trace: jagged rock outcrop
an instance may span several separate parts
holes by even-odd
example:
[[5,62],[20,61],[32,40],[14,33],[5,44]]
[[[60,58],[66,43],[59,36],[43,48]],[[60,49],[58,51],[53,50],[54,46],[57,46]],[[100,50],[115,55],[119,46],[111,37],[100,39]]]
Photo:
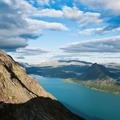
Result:
[[112,75],[113,76],[115,75],[111,73],[106,69],[108,68],[106,68],[102,65],[100,65],[96,63],[93,64],[93,65],[88,68],[88,69],[84,74],[79,77],[79,79],[84,80],[106,80],[111,79]]
[[56,98],[49,93],[44,90],[33,78],[27,75],[25,70],[21,67],[20,67],[18,63],[13,60],[12,58],[1,51],[0,52],[0,120],[81,120],[83,119],[77,116],[72,113],[60,103],[56,100]]
[[10,56],[8,56],[4,53],[1,50],[0,52],[0,100],[5,102],[14,103],[18,103],[25,102],[30,99],[34,97],[40,96],[49,97],[53,99],[55,99],[55,98],[44,90],[34,79],[26,74],[25,70],[21,67],[20,67],[18,63],[14,61],[13,60]]

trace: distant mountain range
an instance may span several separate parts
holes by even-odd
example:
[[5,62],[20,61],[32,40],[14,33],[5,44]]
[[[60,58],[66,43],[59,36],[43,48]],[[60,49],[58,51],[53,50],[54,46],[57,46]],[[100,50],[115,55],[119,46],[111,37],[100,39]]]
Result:
[[38,67],[34,66],[30,67],[27,67],[26,70],[28,74],[35,74],[40,75],[44,77],[59,78],[65,78],[63,79],[68,78],[75,78],[79,76],[80,74],[84,73],[89,66],[72,65],[66,65],[64,66],[65,65],[61,66],[55,67],[50,66]]
[[[34,66],[39,67],[44,67],[48,66],[55,67],[63,66],[74,65],[85,66],[89,65],[88,66],[92,64],[93,63],[79,60],[49,60],[51,61],[46,61],[39,64],[33,64],[32,66],[36,67]],[[27,63],[20,63],[21,65],[25,65],[27,67],[28,66],[29,67]],[[30,66],[31,66],[31,65],[30,64]]]
[[92,64],[88,62],[82,62],[74,60],[67,61],[61,60],[59,61],[55,61],[55,65],[51,66],[53,63],[54,65],[54,61],[52,61],[52,63],[47,62],[43,64],[40,66],[30,66],[26,68],[27,73],[30,74],[35,74],[40,75],[44,77],[50,77],[59,78],[63,78],[65,82],[80,84],[81,85],[86,86],[93,89],[98,90],[115,94],[120,94],[120,74],[120,66],[115,64],[109,64],[101,65],[96,63]]
[[[35,74],[40,75],[45,77],[62,78],[76,78],[82,80],[104,80],[102,79],[106,80],[110,78],[115,78],[119,77],[113,72],[108,71],[111,70],[113,71],[115,69],[110,69],[109,67],[109,69],[102,65],[100,65],[96,63],[92,64],[93,63],[83,61],[75,60],[61,60],[57,61],[54,61],[48,62],[43,63],[38,66],[35,65],[31,66],[25,63],[21,65],[25,67],[28,74]],[[55,62],[55,65],[54,63]]]
[[82,63],[87,65],[91,65],[93,63],[84,61],[78,60],[58,60],[58,62],[62,62],[71,63]]
[[87,69],[85,73],[78,77],[78,79],[83,80],[108,80],[108,79],[116,77],[116,74],[109,72],[107,68],[105,66],[97,64],[98,63],[95,63],[93,64]]

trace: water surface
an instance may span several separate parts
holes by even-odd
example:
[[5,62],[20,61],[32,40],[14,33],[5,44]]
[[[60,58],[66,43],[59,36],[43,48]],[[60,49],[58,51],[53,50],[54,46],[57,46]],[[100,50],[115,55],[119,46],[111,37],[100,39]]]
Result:
[[33,75],[32,73],[31,77],[32,76],[37,79],[37,80],[40,84],[42,86],[49,92],[52,94],[62,103],[69,109],[73,112],[87,119],[88,120],[120,120],[120,95],[116,95],[103,92],[93,90],[80,85],[63,82],[63,80],[58,78],[48,78],[37,75]]

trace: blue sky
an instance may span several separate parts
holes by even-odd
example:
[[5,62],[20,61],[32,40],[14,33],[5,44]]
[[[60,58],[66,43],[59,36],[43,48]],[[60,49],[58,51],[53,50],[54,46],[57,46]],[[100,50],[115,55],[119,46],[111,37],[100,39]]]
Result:
[[22,62],[26,62],[35,64],[50,60],[66,59],[76,59],[88,61],[92,62],[105,63],[115,62],[119,63],[120,59],[120,1],[118,0],[110,1],[112,0],[87,0],[89,1],[83,0],[49,0],[1,0],[0,3],[0,49],[4,50],[7,53],[11,55],[16,60]]

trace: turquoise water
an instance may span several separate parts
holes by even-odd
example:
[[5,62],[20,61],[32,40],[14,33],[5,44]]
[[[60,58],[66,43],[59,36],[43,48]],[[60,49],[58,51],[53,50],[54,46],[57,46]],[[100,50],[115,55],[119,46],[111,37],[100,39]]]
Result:
[[40,84],[42,86],[49,92],[52,94],[62,103],[69,109],[73,112],[87,119],[88,120],[120,120],[120,95],[115,95],[106,93],[93,90],[80,85],[63,82],[63,80],[58,78],[48,78],[42,77],[38,75],[30,75],[32,76],[37,79],[37,80]]

